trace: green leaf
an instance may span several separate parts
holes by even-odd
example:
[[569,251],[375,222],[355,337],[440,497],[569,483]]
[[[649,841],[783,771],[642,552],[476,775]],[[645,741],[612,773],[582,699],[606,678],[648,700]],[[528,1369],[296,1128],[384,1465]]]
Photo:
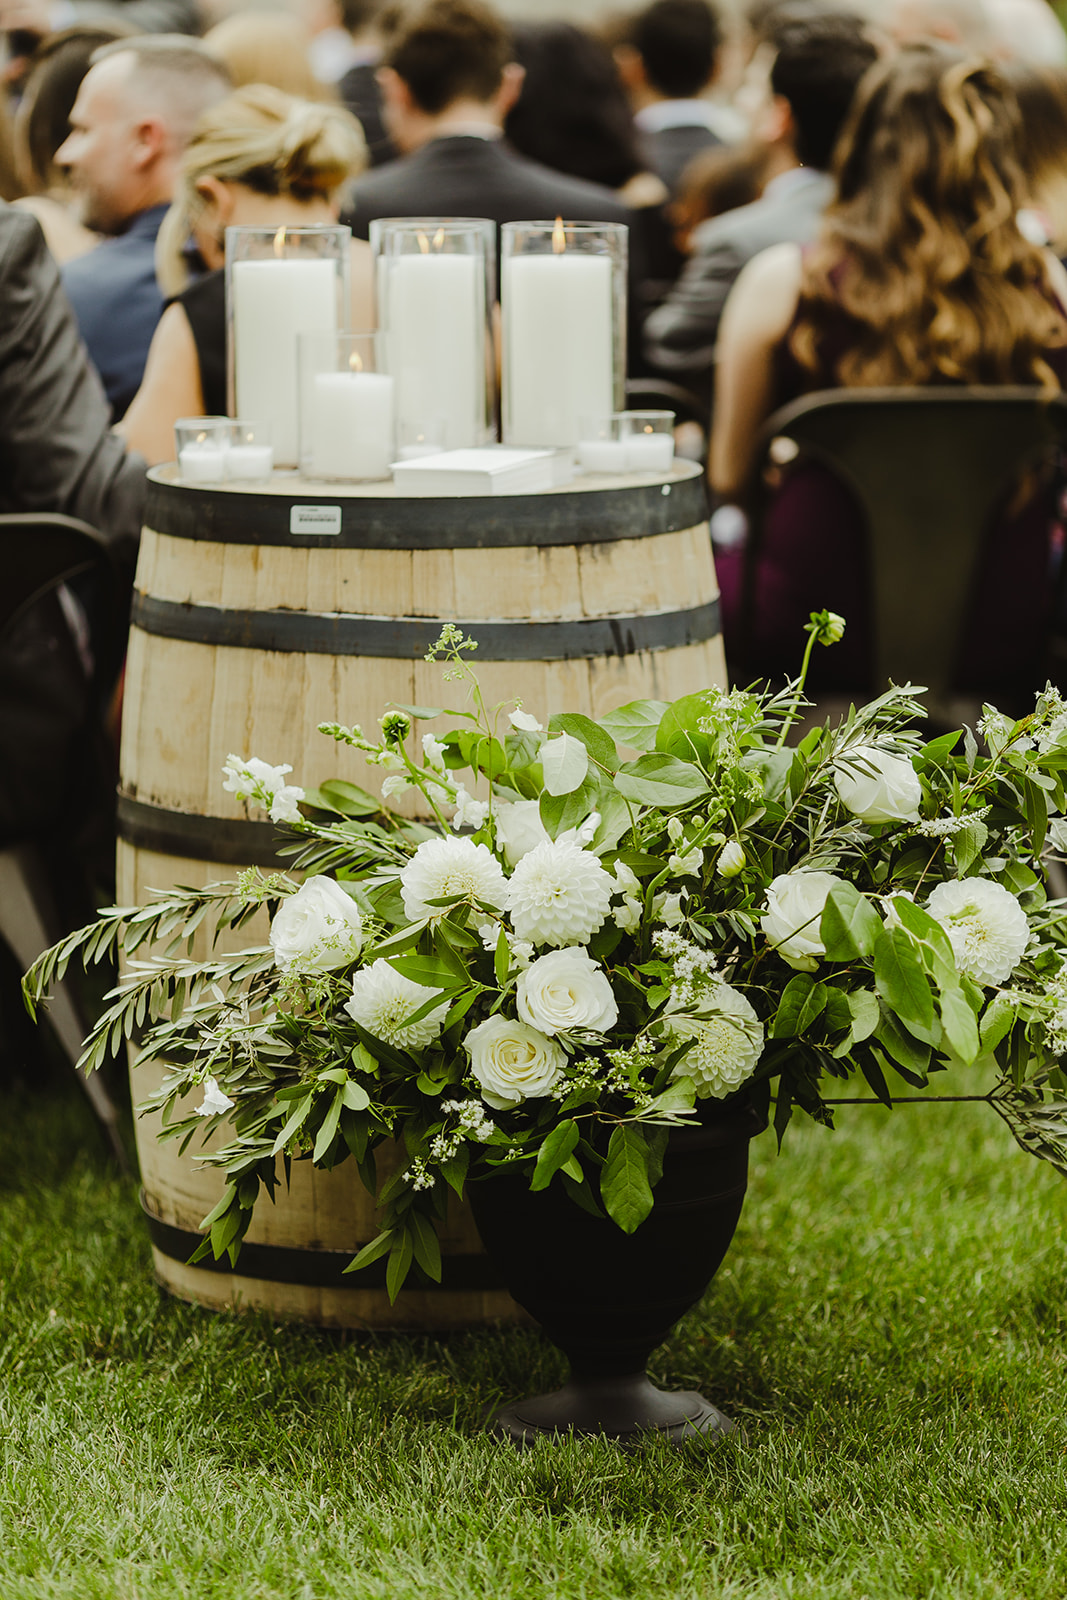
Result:
[[614,739],[601,727],[584,715],[572,713],[561,713],[550,717],[549,730],[553,733],[564,733],[580,741],[585,747],[590,757],[601,766],[613,773],[618,767],[619,759]]
[[973,1064],[979,1054],[979,1034],[977,1018],[962,989],[957,982],[940,987],[940,1014],[945,1037],[955,1054],[967,1065]]
[[343,816],[358,818],[377,814],[382,811],[382,801],[356,785],[341,780],[333,779],[325,782],[319,786],[305,791],[305,802],[317,809],[332,811]]
[[696,1096],[693,1080],[684,1076],[672,1081],[667,1088],[654,1098],[645,1109],[645,1114],[680,1113],[693,1110]]
[[271,1155],[276,1156],[289,1142],[309,1115],[313,1102],[312,1094],[308,1094],[297,1103],[278,1135],[271,1150]]
[[783,1076],[779,1080],[773,1125],[775,1130],[778,1150],[780,1154],[784,1137],[793,1113],[793,1098],[792,1089]]
[[442,1268],[440,1241],[431,1221],[421,1213],[413,1210],[410,1214],[410,1223],[412,1228],[414,1259],[426,1274],[435,1282],[441,1282]]
[[500,928],[494,953],[494,973],[498,987],[503,988],[507,980],[510,964],[510,949],[503,923]]
[[709,794],[709,788],[704,776],[696,766],[666,754],[647,754],[620,768],[615,778],[615,788],[626,798],[641,804],[672,808],[684,806]]
[[313,1150],[313,1162],[318,1162],[327,1152],[337,1132],[341,1110],[344,1103],[344,1089],[339,1089],[335,1094],[318,1133]]
[[[393,702],[389,702],[389,708],[395,710],[402,711],[419,720],[432,720],[439,716],[444,714],[444,708],[430,707]],[[453,715],[464,715],[464,713],[453,713]]]
[[700,730],[700,723],[708,718],[708,703],[704,694],[692,694],[683,697],[669,705],[660,723],[655,742],[656,750],[677,756],[686,761],[698,760],[707,764],[711,747],[708,735]]
[[625,1233],[633,1233],[647,1217],[653,1206],[653,1195],[649,1180],[649,1148],[636,1127],[619,1125],[613,1132],[609,1142],[607,1159],[600,1178],[601,1196],[608,1214]]
[[580,826],[594,809],[598,809],[600,782],[597,774],[590,774],[577,790],[565,795],[554,796],[545,792],[540,797],[539,810],[540,820],[551,837],[556,839],[561,832]]
[[370,1104],[370,1098],[366,1090],[360,1085],[350,1079],[342,1087],[342,1100],[345,1107],[355,1112],[360,1112],[367,1109]]
[[816,988],[821,990],[824,986],[817,983],[810,974],[799,973],[786,984],[770,1028],[770,1038],[794,1038],[800,1031],[800,1017],[811,991]]
[[888,1053],[902,1075],[911,1083],[923,1088],[930,1061],[930,1047],[913,1038],[883,1001],[880,1008],[881,1014],[879,1027],[874,1037]]
[[221,1197],[215,1206],[202,1220],[199,1225],[201,1231],[210,1228],[230,1207],[237,1198],[237,1188],[232,1182],[227,1182]]
[[358,1044],[350,1051],[350,1060],[355,1070],[374,1076],[378,1075],[378,1063],[364,1044]]
[[964,877],[971,866],[985,848],[989,835],[988,826],[980,819],[975,819],[970,821],[953,836],[951,843],[953,859],[959,876]]
[[567,1119],[552,1129],[542,1144],[530,1183],[531,1192],[546,1188],[557,1171],[568,1163],[579,1141],[579,1131],[577,1123],[572,1119]]
[[360,1270],[387,1254],[392,1247],[395,1232],[390,1229],[381,1233],[372,1241],[365,1245],[343,1270],[343,1275]]
[[903,925],[919,942],[921,955],[927,970],[935,974],[939,981],[954,982],[956,978],[955,960],[950,940],[943,927],[924,909],[905,897],[899,895],[893,897],[893,905],[896,916]]
[[879,1025],[880,1012],[876,996],[870,991],[860,990],[848,992],[847,999],[852,1018],[851,1038],[854,1043],[859,1043],[871,1036]]
[[445,991],[457,989],[469,981],[468,976],[460,963],[459,975],[455,970],[455,963],[438,956],[413,955],[393,957],[389,963],[398,973],[419,985]]
[[659,724],[668,707],[668,703],[654,700],[639,700],[628,703],[612,713],[598,719],[601,727],[605,729],[617,743],[640,750],[650,750],[654,745]]
[[405,1225],[395,1234],[390,1250],[386,1276],[387,1291],[391,1304],[395,1302],[410,1269],[414,1258],[414,1242],[411,1230]]
[[1002,994],[998,994],[993,997],[981,1019],[980,1028],[980,1038],[983,1051],[993,1052],[1011,1030],[1017,1015],[1015,1004]]
[[873,954],[876,989],[893,1011],[907,1027],[921,1030],[922,1035],[929,1035],[933,1030],[935,1015],[931,988],[915,940],[903,927],[884,929],[875,944]]
[[540,754],[544,786],[548,794],[557,797],[571,794],[582,785],[588,772],[589,756],[585,744],[564,731],[550,739],[542,746]]
[[864,1052],[859,1058],[860,1068],[868,1084],[879,1101],[891,1108],[893,1103],[891,1094],[875,1052]]
[[869,959],[883,930],[882,921],[870,900],[849,883],[841,882],[833,887],[828,895],[820,921],[820,935],[829,959],[837,961],[853,961],[860,958]]

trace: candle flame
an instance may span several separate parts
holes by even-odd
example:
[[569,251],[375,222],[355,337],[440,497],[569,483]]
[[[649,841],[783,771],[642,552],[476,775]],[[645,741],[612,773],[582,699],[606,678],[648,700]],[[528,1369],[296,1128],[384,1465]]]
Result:
[[552,235],[552,249],[554,254],[562,254],[566,248],[566,235],[561,216],[557,216]]
[[207,436],[206,431],[199,431],[196,437],[196,443],[202,443],[206,442]]
[[442,247],[445,239],[445,232],[443,226],[438,228],[433,240],[433,245],[434,249],[439,251]]
[[644,434],[652,434],[654,431],[654,427],[650,424],[645,424],[643,430]]
[[351,372],[361,372],[363,369],[363,364],[359,352],[353,351],[349,358],[349,364]]
[[278,229],[274,237],[273,246],[275,256],[279,258],[283,255],[285,242],[285,225],[281,225]]
[[417,232],[417,239],[419,247],[421,253],[428,254],[430,249],[430,244],[426,235],[421,230]]

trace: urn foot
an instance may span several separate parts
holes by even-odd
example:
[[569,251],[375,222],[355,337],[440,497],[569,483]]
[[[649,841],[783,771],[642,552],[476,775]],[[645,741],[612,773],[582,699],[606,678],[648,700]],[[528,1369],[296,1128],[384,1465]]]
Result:
[[709,1440],[734,1433],[735,1425],[696,1391],[670,1392],[657,1389],[643,1372],[605,1378],[573,1376],[561,1389],[548,1394],[511,1403],[492,1414],[486,1425],[489,1432],[508,1439],[517,1449],[534,1443],[539,1438],[572,1434],[576,1437],[598,1437],[613,1440],[622,1446],[635,1445],[651,1433],[679,1446],[700,1437]]

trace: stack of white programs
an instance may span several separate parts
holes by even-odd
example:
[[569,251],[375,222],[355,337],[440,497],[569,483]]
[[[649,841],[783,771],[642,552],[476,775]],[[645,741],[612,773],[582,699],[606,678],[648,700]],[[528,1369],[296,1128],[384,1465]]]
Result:
[[492,445],[444,452],[394,464],[392,470],[397,494],[403,496],[475,496],[533,494],[551,489],[559,483],[559,467],[555,460],[556,452],[549,449],[520,449]]

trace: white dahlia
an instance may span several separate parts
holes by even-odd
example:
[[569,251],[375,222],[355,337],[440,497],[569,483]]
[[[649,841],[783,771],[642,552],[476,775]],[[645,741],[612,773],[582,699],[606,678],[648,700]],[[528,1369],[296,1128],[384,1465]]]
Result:
[[509,885],[508,906],[516,935],[537,945],[568,946],[584,944],[604,923],[616,883],[597,858],[572,839],[547,840],[524,855],[515,868]]
[[467,838],[443,837],[422,842],[399,876],[402,898],[406,914],[412,921],[431,915],[443,915],[445,908],[433,906],[428,902],[454,896],[477,900],[501,909],[507,901],[507,883],[502,868],[488,848]]
[[722,1098],[737,1089],[754,1071],[764,1046],[764,1027],[745,995],[727,984],[718,982],[702,1001],[700,1015],[668,1015],[663,1020],[675,1039],[695,1041],[674,1070],[673,1078],[688,1077],[694,1081],[698,1097]]
[[926,904],[929,914],[942,926],[951,941],[958,970],[980,985],[997,985],[1006,981],[1024,954],[1029,938],[1029,926],[1025,914],[1015,898],[1007,889],[989,879],[971,877],[958,881],[945,882],[935,888]]
[[343,1009],[373,1037],[408,1050],[424,1049],[437,1039],[448,1008],[447,999],[413,1024],[405,1020],[440,991],[416,983],[399,974],[383,957],[355,973],[352,982],[353,994]]

